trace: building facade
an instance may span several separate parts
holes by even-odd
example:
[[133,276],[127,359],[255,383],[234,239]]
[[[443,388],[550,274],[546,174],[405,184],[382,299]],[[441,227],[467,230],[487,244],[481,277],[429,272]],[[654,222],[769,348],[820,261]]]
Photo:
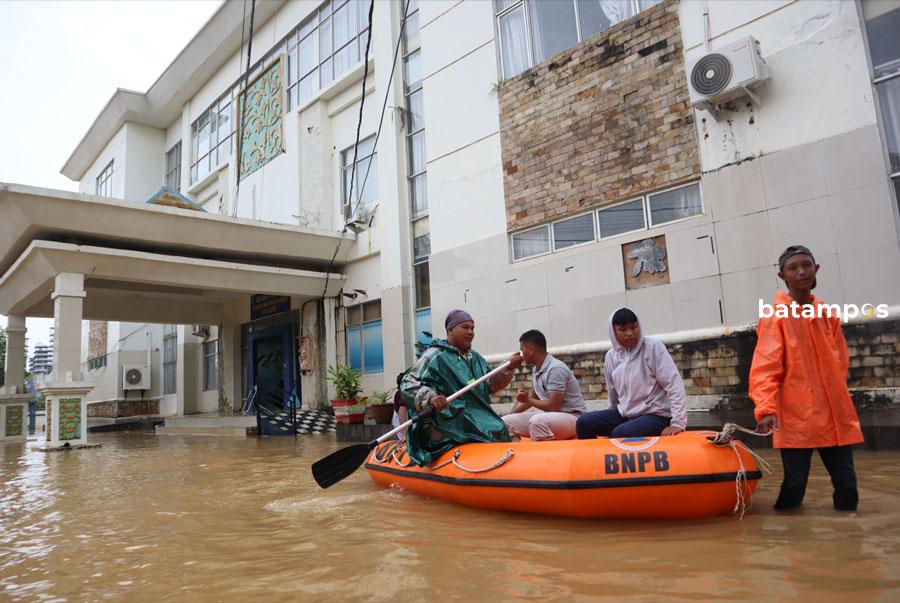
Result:
[[[100,301],[82,326],[80,359],[92,402],[117,405],[138,396],[151,412],[170,414],[240,410],[255,385],[296,393],[307,407],[327,407],[326,367],[346,362],[363,373],[365,391],[388,389],[415,357],[415,344],[443,334],[442,318],[452,308],[465,308],[477,319],[476,349],[492,358],[517,348],[519,333],[537,327],[574,366],[591,398],[603,398],[602,361],[609,313],[624,305],[636,310],[647,334],[657,334],[679,348],[679,363],[696,407],[746,399],[746,372],[760,300],[770,302],[779,286],[775,259],[788,244],[812,247],[821,266],[817,294],[835,304],[887,304],[892,314],[846,331],[856,353],[850,385],[898,403],[896,306],[900,305],[900,90],[899,3],[889,0],[726,2],[651,0],[545,2],[541,0],[391,1],[366,2],[257,2],[248,62],[249,16],[241,2],[226,2],[145,94],[117,91],[62,169],[105,212],[141,204],[166,185],[204,212],[148,206],[123,221],[166,215],[166,233],[103,231],[79,243],[101,240],[130,254],[157,253],[205,274],[197,261],[246,262],[251,279],[238,286],[226,277],[195,289],[211,303],[208,311],[177,312],[192,288],[185,267],[133,287],[124,272],[91,281],[98,294],[125,303],[132,288],[144,299],[129,315]],[[692,105],[689,68],[698,58],[749,38],[755,39],[771,76],[746,94],[709,109]],[[280,269],[314,273],[303,292],[269,278]],[[125,390],[125,365],[149,366],[147,389]],[[292,248],[262,249],[268,227],[292,242]]]

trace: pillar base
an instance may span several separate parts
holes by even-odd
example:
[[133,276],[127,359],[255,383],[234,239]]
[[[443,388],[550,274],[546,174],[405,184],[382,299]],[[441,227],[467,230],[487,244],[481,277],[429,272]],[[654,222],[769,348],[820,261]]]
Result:
[[45,395],[46,413],[46,439],[39,445],[44,449],[82,448],[87,446],[87,407],[86,394],[93,389],[94,384],[86,382],[48,382],[41,387],[41,391]]
[[0,442],[26,442],[28,433],[28,403],[32,398],[31,394],[0,393]]

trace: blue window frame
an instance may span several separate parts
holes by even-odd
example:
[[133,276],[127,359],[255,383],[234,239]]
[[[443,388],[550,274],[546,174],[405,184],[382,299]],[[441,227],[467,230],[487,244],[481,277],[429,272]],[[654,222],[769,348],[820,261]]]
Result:
[[431,344],[433,337],[431,319],[431,312],[430,308],[426,308],[416,311],[415,315],[416,325],[416,339],[417,343],[426,346]]
[[384,372],[383,340],[380,301],[374,301],[347,308],[347,350],[348,364],[353,368],[367,374],[376,374]]

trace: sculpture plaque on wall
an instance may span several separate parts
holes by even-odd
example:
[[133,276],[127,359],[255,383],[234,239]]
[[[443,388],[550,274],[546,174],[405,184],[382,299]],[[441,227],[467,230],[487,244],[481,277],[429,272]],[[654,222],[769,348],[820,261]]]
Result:
[[241,93],[238,100],[239,152],[239,173],[241,180],[256,171],[284,151],[283,142],[283,115],[284,101],[282,57],[279,57],[247,86]]

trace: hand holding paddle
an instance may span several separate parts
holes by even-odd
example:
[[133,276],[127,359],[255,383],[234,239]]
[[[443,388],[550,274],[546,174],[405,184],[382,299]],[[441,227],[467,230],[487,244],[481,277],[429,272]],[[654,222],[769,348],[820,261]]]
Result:
[[[337,451],[324,458],[317,461],[312,465],[313,476],[318,485],[323,488],[327,488],[354,473],[377,445],[393,437],[398,433],[407,429],[414,423],[429,415],[435,410],[431,406],[420,411],[416,416],[378,438],[367,443],[350,446]],[[505,371],[512,361],[508,360],[485,375],[470,383],[455,393],[446,398],[447,403],[451,402],[482,383]]]

